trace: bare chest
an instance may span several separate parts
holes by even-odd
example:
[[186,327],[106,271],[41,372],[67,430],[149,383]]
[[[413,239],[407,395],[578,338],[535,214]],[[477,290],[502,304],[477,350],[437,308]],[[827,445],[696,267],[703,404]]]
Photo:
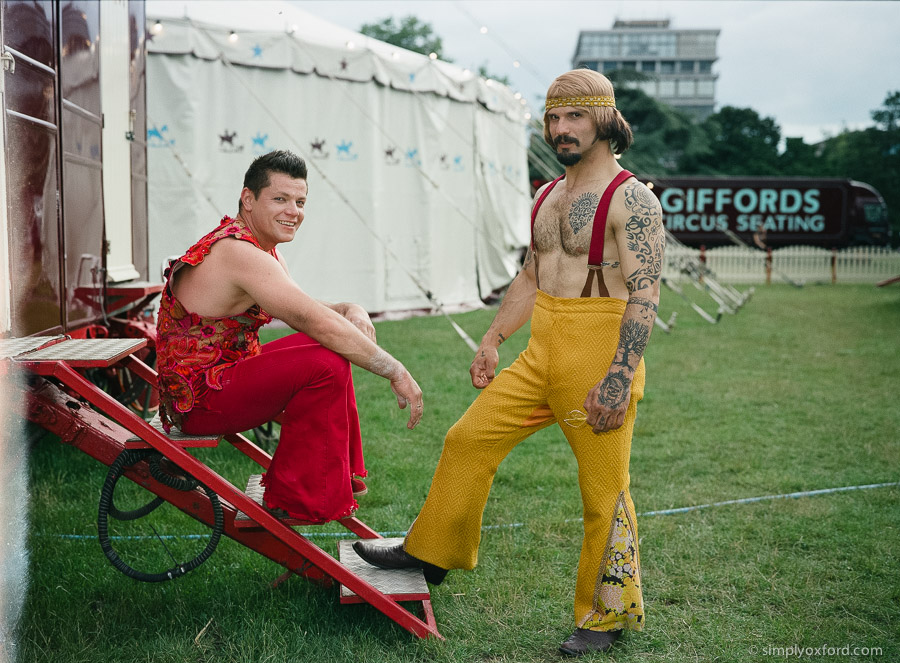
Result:
[[588,253],[590,247],[595,215],[600,199],[599,194],[590,191],[572,194],[551,192],[539,210],[534,227],[534,238],[536,250],[541,253],[549,253],[561,251],[571,256],[580,256]]

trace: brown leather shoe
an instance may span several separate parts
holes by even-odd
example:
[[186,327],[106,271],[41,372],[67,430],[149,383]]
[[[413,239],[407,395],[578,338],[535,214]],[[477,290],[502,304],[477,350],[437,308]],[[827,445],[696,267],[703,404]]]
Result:
[[426,581],[435,585],[441,584],[447,574],[447,570],[416,558],[404,551],[402,543],[391,545],[380,545],[378,539],[363,539],[353,543],[353,548],[359,557],[371,565],[384,569],[395,569],[418,568],[423,570]]
[[594,631],[586,629],[577,628],[570,637],[560,645],[559,652],[564,655],[572,657],[582,656],[591,652],[602,651],[608,651],[617,640],[621,634],[621,630],[605,631]]

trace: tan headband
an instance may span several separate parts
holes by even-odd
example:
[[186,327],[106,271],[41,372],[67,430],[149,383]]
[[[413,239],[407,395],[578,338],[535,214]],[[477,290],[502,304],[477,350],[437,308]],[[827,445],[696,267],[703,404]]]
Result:
[[615,108],[615,100],[613,96],[581,96],[577,97],[546,98],[545,110],[549,110],[553,108],[561,107],[598,106],[602,106]]

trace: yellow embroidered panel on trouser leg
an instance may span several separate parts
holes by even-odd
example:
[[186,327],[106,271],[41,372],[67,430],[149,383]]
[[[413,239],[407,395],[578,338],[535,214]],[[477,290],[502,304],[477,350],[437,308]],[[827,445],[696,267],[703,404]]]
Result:
[[629,505],[624,491],[616,502],[615,514],[595,585],[592,610],[578,627],[604,631],[620,629],[642,630],[644,622],[644,613],[640,575],[636,525],[633,515],[633,506]]

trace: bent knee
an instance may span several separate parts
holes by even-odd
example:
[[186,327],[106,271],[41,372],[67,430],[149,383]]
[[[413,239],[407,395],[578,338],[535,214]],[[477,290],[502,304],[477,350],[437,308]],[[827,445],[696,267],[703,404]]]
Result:
[[351,370],[351,364],[349,360],[337,353],[326,348],[323,348],[316,358],[321,367],[330,374],[338,381],[345,382],[349,379]]

